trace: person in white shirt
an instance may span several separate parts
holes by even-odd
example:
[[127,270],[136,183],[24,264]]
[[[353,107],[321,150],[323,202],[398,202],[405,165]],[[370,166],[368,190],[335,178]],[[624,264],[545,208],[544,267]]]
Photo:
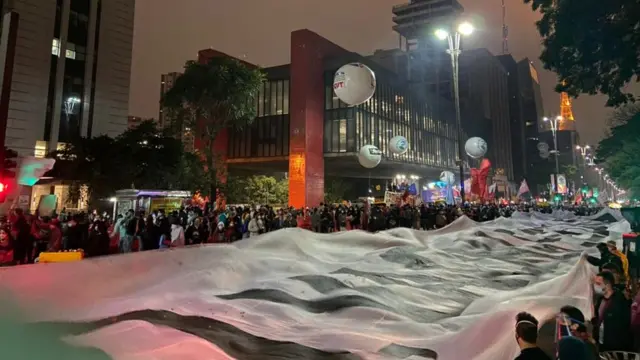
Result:
[[181,247],[185,246],[185,235],[183,227],[180,224],[180,222],[178,218],[173,218],[172,220],[171,231],[171,247]]

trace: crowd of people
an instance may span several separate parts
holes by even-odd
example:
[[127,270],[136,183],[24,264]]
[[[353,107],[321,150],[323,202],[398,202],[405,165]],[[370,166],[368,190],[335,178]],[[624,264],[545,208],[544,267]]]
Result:
[[587,261],[598,268],[598,273],[593,282],[594,317],[588,320],[580,310],[572,306],[563,306],[555,320],[548,323],[554,331],[545,331],[545,326],[540,324],[531,314],[521,313],[517,315],[515,328],[516,340],[522,352],[515,360],[549,360],[553,359],[566,360],[572,359],[591,360],[639,359],[640,345],[640,294],[637,290],[637,278],[630,276],[628,259],[617,247],[615,241],[597,244],[601,257],[586,256]]
[[[323,204],[314,208],[274,208],[270,206],[230,206],[223,210],[203,209],[196,207],[184,208],[167,214],[162,208],[147,214],[140,211],[129,210],[113,219],[106,214],[90,213],[68,214],[64,212],[49,217],[25,214],[19,209],[14,210],[7,218],[0,218],[0,266],[33,263],[43,251],[49,252],[82,250],[86,257],[101,256],[117,252],[124,253],[206,243],[228,243],[284,228],[300,228],[321,233],[327,233],[359,229],[374,232],[399,227],[427,230],[441,228],[464,215],[478,222],[493,220],[499,217],[509,217],[515,211],[532,211],[551,212],[550,208],[510,204],[467,204],[460,206],[441,204],[425,204],[418,206],[392,206],[355,204]],[[573,209],[578,213],[597,211],[585,207]]]
[[[462,206],[427,204],[416,206],[340,205],[322,204],[314,209],[275,208],[268,206],[231,206],[222,211],[197,208],[183,208],[168,214],[162,209],[147,214],[131,209],[111,220],[107,214],[92,213],[71,215],[64,213],[48,217],[25,214],[19,209],[14,210],[7,218],[0,218],[0,266],[34,263],[42,251],[50,252],[82,250],[86,257],[207,243],[228,243],[284,228],[298,227],[317,232],[326,233],[359,229],[373,232],[399,227],[427,230],[442,228],[464,215],[478,222],[489,221],[501,217],[509,217],[516,211],[530,211],[551,212],[551,208],[520,204],[466,204]],[[521,313],[516,320],[516,339],[523,353],[516,359],[598,359],[598,353],[605,351],[632,351],[640,348],[640,298],[629,274],[629,261],[617,248],[614,241],[597,245],[601,257],[587,257],[587,261],[598,268],[599,272],[594,281],[595,318],[587,320],[579,309],[568,306],[562,308],[555,326],[565,338],[555,342],[552,350],[538,351],[538,321],[531,314]],[[567,208],[579,215],[592,215],[600,209],[584,207]]]

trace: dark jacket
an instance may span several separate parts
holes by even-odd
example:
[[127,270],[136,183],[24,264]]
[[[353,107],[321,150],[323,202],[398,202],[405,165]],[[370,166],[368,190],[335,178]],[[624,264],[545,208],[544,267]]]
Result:
[[587,256],[587,260],[590,264],[599,268],[599,271],[602,271],[603,266],[608,263],[614,263],[622,273],[623,269],[623,264],[621,258],[613,254],[608,252],[603,252],[605,253],[601,253],[601,257],[597,258],[592,256]]
[[543,352],[540,348],[536,347],[534,348],[530,348],[522,350],[519,356],[514,359],[515,360],[551,360],[551,358]]
[[[627,351],[631,349],[631,333],[630,329],[631,317],[631,305],[629,300],[620,291],[614,291],[604,312],[603,318],[599,319],[599,309],[604,299],[602,296],[597,300],[595,308],[596,317],[593,322],[594,325],[593,336],[599,346],[600,351]],[[600,339],[600,327],[604,324],[603,339]]]

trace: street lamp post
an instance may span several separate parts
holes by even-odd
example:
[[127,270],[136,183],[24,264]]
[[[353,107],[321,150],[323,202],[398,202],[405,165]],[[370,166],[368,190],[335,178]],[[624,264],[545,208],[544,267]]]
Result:
[[601,168],[596,167],[595,170],[596,171],[598,175],[597,177],[598,181],[597,186],[599,190],[603,190],[602,187],[603,189],[602,173],[603,169]]
[[554,179],[555,185],[554,183],[556,194],[559,190],[558,187],[559,165],[559,152],[557,142],[557,137],[558,123],[564,119],[560,116],[557,116],[553,119],[549,119],[548,117],[544,117],[543,120],[545,122],[549,122],[551,127],[554,145],[555,165],[555,174]]
[[577,145],[575,150],[578,150],[582,156],[582,166],[581,173],[583,178],[583,182],[586,181],[583,177],[587,175],[585,170],[587,166],[587,157],[588,151],[592,148],[588,145],[583,146]]
[[451,56],[455,112],[456,118],[458,147],[459,167],[460,194],[461,198],[461,202],[465,202],[464,173],[464,157],[463,132],[461,122],[459,90],[459,57],[462,52],[460,45],[462,36],[467,36],[472,34],[474,30],[473,24],[466,22],[460,24],[453,34],[444,29],[440,29],[436,30],[435,34],[438,39],[448,41],[448,49],[445,51]]

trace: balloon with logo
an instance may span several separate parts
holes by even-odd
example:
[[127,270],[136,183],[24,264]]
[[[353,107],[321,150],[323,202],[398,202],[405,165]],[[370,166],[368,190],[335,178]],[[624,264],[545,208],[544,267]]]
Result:
[[488,147],[486,141],[479,137],[472,137],[467,140],[465,144],[465,151],[471,158],[478,159],[482,157],[486,154]]
[[408,140],[404,137],[399,135],[394,137],[390,140],[389,145],[390,151],[394,154],[401,155],[407,152],[409,148]]
[[440,175],[440,181],[446,184],[450,185],[454,184],[455,180],[455,175],[450,171],[442,171]]
[[363,103],[369,100],[374,94],[376,87],[376,80],[374,72],[368,67],[360,63],[350,63],[339,68],[334,76],[333,88],[337,97],[345,103],[351,106],[355,106]]
[[382,153],[376,146],[372,145],[364,145],[360,150],[358,154],[358,161],[362,167],[370,169],[374,168],[379,165],[382,159]]

